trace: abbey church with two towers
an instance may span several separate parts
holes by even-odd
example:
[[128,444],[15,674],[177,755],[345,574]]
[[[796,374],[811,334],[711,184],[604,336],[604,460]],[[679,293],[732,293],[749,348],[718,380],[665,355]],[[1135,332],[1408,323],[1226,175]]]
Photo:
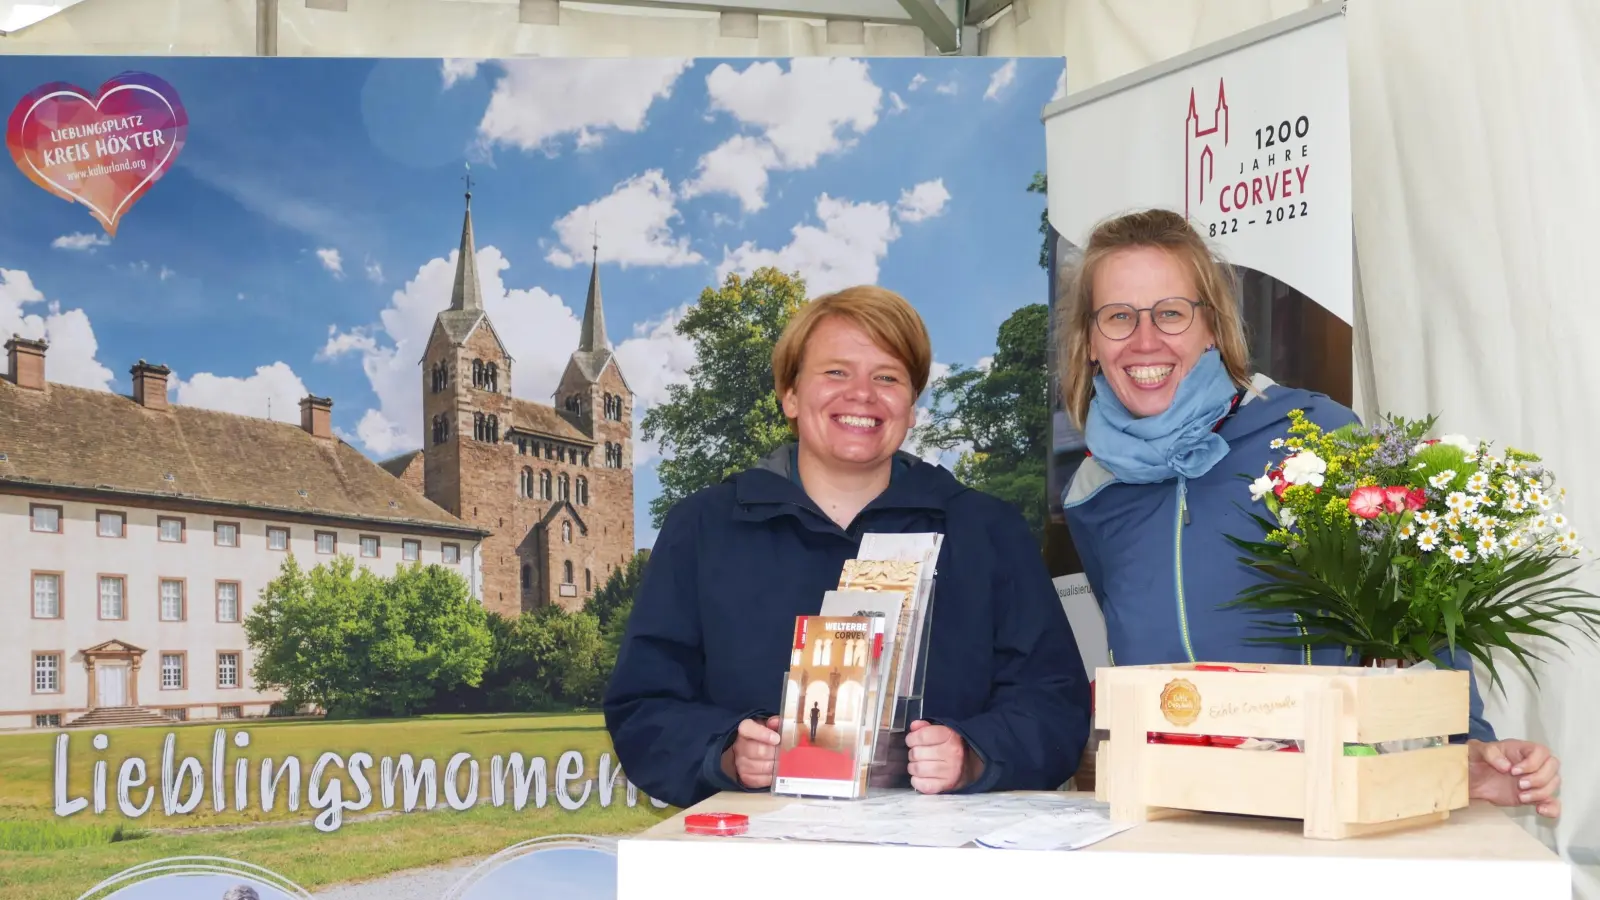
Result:
[[468,524],[490,532],[482,545],[482,597],[485,608],[508,616],[551,603],[575,610],[635,553],[631,391],[607,340],[597,261],[591,271],[579,340],[549,404],[512,395],[512,368],[517,364],[484,308],[476,264],[470,187],[450,304],[436,318],[420,364],[424,447],[382,462],[383,467]]

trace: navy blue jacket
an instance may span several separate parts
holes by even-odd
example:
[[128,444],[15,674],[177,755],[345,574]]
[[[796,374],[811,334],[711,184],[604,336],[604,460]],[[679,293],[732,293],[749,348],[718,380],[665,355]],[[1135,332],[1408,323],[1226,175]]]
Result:
[[649,796],[685,808],[722,791],[743,789],[721,772],[720,759],[743,719],[773,716],[780,709],[796,616],[818,614],[825,591],[837,589],[843,563],[854,556],[865,533],[944,533],[935,584],[924,691],[924,719],[953,728],[985,764],[981,778],[961,792],[1058,789],[1075,771],[1090,734],[1090,692],[1077,645],[1036,543],[1020,514],[1006,502],[961,485],[950,472],[903,453],[896,456],[891,484],[844,530],[828,518],[804,492],[793,472],[791,444],[760,465],[687,497],[672,508],[655,542],[637,594],[604,701],[606,725],[626,777]]
[[[1251,501],[1250,484],[1276,456],[1270,442],[1289,436],[1288,412],[1297,408],[1326,432],[1358,420],[1352,411],[1321,394],[1280,386],[1258,374],[1254,386],[1262,396],[1249,393],[1217,432],[1229,443],[1229,453],[1202,477],[1151,484],[1121,483],[1092,457],[1083,462],[1063,495],[1064,514],[1090,586],[1104,614],[1112,665],[1144,665],[1204,661],[1349,666],[1341,646],[1300,647],[1250,642],[1249,637],[1288,634],[1295,624],[1292,617],[1270,629],[1259,623],[1265,614],[1241,607],[1221,608],[1265,576],[1238,560],[1242,554],[1227,538],[1229,534],[1248,540],[1264,536],[1248,513],[1271,517],[1263,503]],[[1470,690],[1470,738],[1495,741],[1474,676]],[[1471,671],[1471,657],[1459,650],[1451,667]]]

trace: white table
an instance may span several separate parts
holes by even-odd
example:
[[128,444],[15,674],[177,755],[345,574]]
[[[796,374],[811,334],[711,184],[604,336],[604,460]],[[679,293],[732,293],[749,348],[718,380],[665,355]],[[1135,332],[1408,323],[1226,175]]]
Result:
[[1147,823],[1078,852],[1050,852],[898,847],[686,835],[682,816],[698,812],[758,813],[779,808],[793,798],[734,793],[720,795],[618,844],[617,900],[807,900],[866,897],[932,900],[945,897],[984,900],[1038,897],[1175,900],[1230,900],[1289,897],[1295,900],[1450,897],[1504,900],[1572,900],[1571,867],[1496,807],[1478,802],[1454,812],[1446,823],[1381,836],[1322,842],[1302,837],[1302,822],[1194,814]]

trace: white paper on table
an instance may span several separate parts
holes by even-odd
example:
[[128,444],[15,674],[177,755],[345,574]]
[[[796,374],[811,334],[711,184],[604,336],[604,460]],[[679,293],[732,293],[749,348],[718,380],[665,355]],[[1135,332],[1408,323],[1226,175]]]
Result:
[[860,559],[918,561],[926,559],[936,559],[944,536],[939,533],[916,533],[906,534],[884,533],[867,533],[863,537],[856,555]]
[[1105,814],[1081,810],[1040,814],[1005,826],[978,838],[976,842],[979,846],[992,849],[1043,850],[1074,850],[1094,844],[1134,827],[1130,824],[1114,824]]
[[[751,816],[745,838],[936,847],[964,847],[987,839],[1008,847],[1052,839],[1056,846],[1086,846],[1126,828],[1111,826],[1106,805],[1090,799],[1061,794],[928,796],[909,791],[900,791],[855,801],[798,800],[772,812]],[[1057,821],[1039,827],[1044,837],[1009,836],[1005,830],[1041,817],[1062,817]]]

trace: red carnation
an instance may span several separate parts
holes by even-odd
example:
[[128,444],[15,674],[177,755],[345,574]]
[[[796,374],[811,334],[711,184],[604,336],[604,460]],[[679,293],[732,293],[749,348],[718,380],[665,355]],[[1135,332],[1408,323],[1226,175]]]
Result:
[[1392,513],[1399,513],[1405,510],[1407,504],[1409,489],[1404,486],[1391,486],[1383,488],[1384,504],[1386,511]]
[[1412,488],[1407,493],[1405,502],[1406,508],[1412,511],[1417,511],[1424,508],[1427,500],[1425,492],[1419,488]]
[[1281,500],[1286,490],[1289,486],[1282,473],[1281,469],[1275,469],[1270,472],[1268,476],[1273,485],[1273,491],[1276,498]]
[[1373,519],[1379,516],[1384,510],[1385,501],[1384,490],[1375,486],[1359,487],[1353,492],[1348,502],[1349,512],[1363,519]]

